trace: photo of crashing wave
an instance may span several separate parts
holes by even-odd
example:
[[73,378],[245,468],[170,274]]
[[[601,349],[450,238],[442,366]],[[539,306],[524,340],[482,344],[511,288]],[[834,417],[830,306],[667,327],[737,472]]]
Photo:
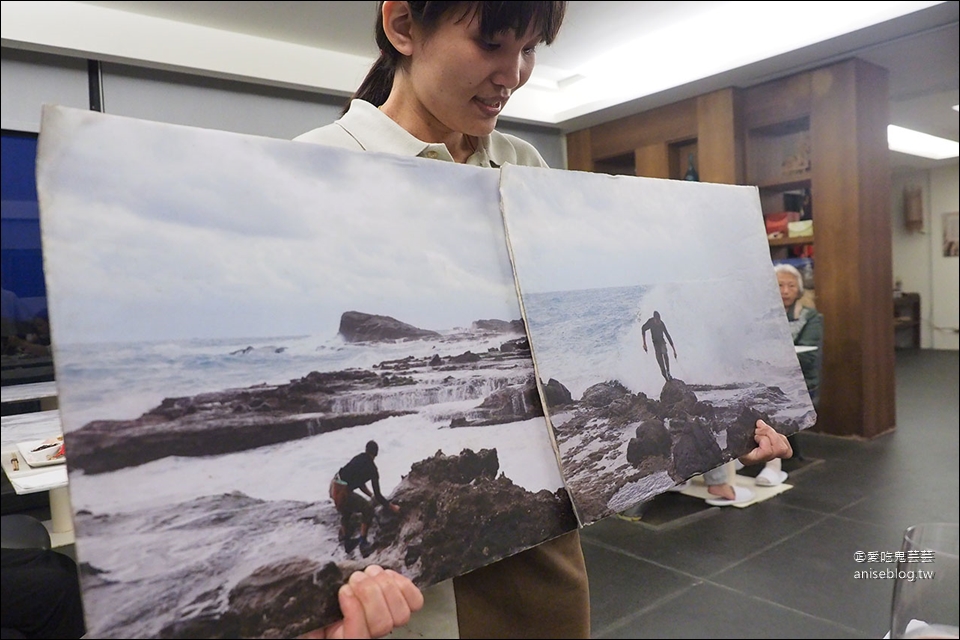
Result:
[[761,419],[786,436],[814,425],[816,418],[793,345],[770,256],[758,193],[753,187],[582,172],[551,172],[507,165],[500,184],[504,218],[526,325],[565,482],[582,525],[623,511],[755,448],[755,424]]
[[[526,295],[525,304],[541,377],[549,379],[545,396],[567,483],[581,518],[595,520],[627,509],[752,448],[755,421],[762,418],[782,433],[791,434],[813,425],[816,417],[792,348],[783,339],[779,308],[746,325],[727,322],[721,313],[708,318],[692,311],[717,288],[716,283],[685,283],[681,285],[642,286]],[[656,312],[668,333],[660,344],[645,325]],[[667,369],[660,369],[657,351],[662,349]]]

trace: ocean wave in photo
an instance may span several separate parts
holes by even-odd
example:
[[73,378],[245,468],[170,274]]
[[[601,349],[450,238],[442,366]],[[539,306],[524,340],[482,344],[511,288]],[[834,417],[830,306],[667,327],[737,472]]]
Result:
[[785,372],[799,371],[782,310],[769,307],[760,300],[735,305],[724,299],[727,294],[722,286],[712,280],[698,282],[525,294],[525,310],[534,352],[542,379],[555,378],[568,388],[576,400],[585,389],[599,382],[617,380],[635,393],[657,396],[664,381],[657,364],[650,334],[646,336],[648,351],[643,350],[642,324],[658,310],[676,347],[677,357],[670,351],[671,374],[690,384],[710,385],[757,382],[769,383],[781,379]]
[[198,339],[158,342],[85,344],[57,346],[56,361],[61,406],[67,409],[64,413],[65,431],[78,428],[93,420],[126,420],[136,418],[165,399],[263,384],[284,384],[314,371],[325,372],[371,367],[382,361],[407,357],[448,356],[466,351],[483,352],[500,345],[509,335],[470,334],[466,329],[453,329],[442,333],[440,339],[369,343],[349,343],[340,336],[303,336],[248,338]]

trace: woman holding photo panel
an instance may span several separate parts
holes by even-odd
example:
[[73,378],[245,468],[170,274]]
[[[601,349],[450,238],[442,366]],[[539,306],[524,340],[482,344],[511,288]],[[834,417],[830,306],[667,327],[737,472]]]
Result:
[[[375,29],[380,55],[339,120],[295,138],[304,142],[495,168],[508,164],[548,167],[532,144],[495,130],[498,118],[514,91],[525,85],[534,68],[537,46],[554,42],[566,12],[566,2],[539,1],[523,2],[414,2],[380,1]],[[590,637],[590,614],[587,575],[577,530],[454,579],[460,638],[532,637]],[[786,439],[764,423],[759,423],[755,437],[758,447],[748,455],[758,462],[791,454]],[[402,623],[397,617],[367,615],[371,630]],[[400,609],[416,610],[415,603],[409,600]],[[347,623],[352,612],[344,610]]]

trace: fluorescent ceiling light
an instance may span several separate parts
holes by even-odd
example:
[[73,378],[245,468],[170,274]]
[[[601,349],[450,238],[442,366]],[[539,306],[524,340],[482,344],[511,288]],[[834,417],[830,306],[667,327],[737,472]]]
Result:
[[960,142],[945,139],[895,125],[888,125],[888,146],[890,150],[917,156],[938,160],[956,157],[960,156]]

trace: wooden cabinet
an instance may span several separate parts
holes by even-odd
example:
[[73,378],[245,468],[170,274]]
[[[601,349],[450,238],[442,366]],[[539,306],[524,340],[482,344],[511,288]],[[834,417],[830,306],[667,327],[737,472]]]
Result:
[[909,348],[916,349],[920,348],[921,336],[921,312],[920,295],[916,293],[903,293],[893,298],[894,317],[895,347],[900,348]]
[[789,209],[796,198],[809,196],[811,217],[815,224],[813,237],[777,239],[771,242],[771,257],[806,247],[813,249],[817,309],[824,315],[824,342],[821,396],[816,429],[829,434],[873,438],[895,427],[893,318],[890,309],[892,235],[889,208],[890,170],[886,137],[888,76],[886,70],[856,58],[747,88],[724,89],[567,134],[568,169],[679,179],[686,167],[686,149],[694,149],[702,182],[757,185],[764,212]]

